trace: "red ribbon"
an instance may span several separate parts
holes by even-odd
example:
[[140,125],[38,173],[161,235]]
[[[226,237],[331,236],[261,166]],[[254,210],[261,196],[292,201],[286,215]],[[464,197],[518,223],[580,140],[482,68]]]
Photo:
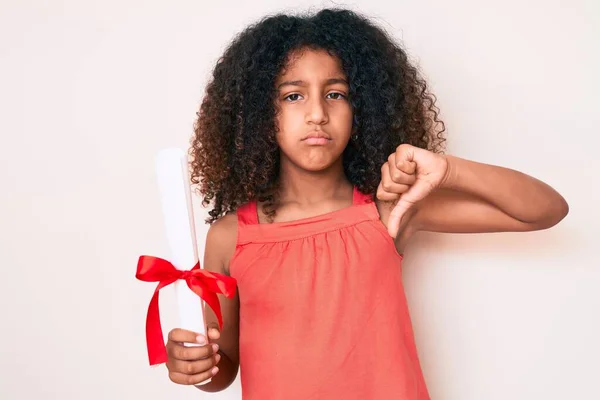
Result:
[[146,324],[146,340],[150,365],[156,365],[167,361],[167,354],[164,342],[160,319],[159,304],[159,290],[180,279],[184,279],[191,290],[207,303],[214,312],[222,329],[223,323],[219,300],[217,294],[223,294],[230,299],[234,296],[236,288],[236,280],[226,275],[210,272],[200,268],[199,261],[191,270],[183,271],[176,269],[171,262],[157,257],[149,256],[140,256],[137,267],[136,278],[141,281],[158,283],[148,308]]

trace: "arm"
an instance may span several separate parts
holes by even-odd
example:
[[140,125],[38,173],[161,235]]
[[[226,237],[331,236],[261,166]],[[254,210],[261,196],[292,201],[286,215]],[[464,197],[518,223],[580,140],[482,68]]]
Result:
[[409,223],[411,231],[427,231],[457,233],[469,233],[515,231],[521,232],[547,229],[559,223],[568,213],[568,204],[560,194],[544,182],[520,172],[506,168],[479,163],[446,155],[448,165],[445,179],[441,182],[440,186],[415,206],[414,216]]
[[[219,370],[210,383],[196,387],[202,391],[215,392],[226,389],[236,378],[239,367],[239,297],[236,289],[236,296],[231,299],[219,294],[219,297],[223,319],[223,328],[217,339],[210,341],[219,345],[219,354],[221,358],[217,365]],[[224,217],[212,225],[209,229],[206,242],[204,261],[204,266],[206,270],[228,275],[229,261],[235,249],[237,230],[237,217],[233,214]],[[210,307],[205,306],[205,316],[208,329],[218,329],[218,320]]]
[[456,157],[440,155],[408,145],[400,145],[382,168],[382,179],[377,192],[382,220],[386,225],[391,236],[395,238],[397,247],[400,251],[416,231],[428,231],[454,233],[473,233],[515,231],[530,231],[550,228],[562,220],[568,213],[568,206],[564,198],[548,185],[526,174],[506,168],[470,161]]

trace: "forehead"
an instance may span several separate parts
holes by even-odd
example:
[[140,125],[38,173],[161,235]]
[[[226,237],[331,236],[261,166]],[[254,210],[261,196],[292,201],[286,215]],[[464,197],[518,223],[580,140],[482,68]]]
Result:
[[290,54],[287,62],[278,80],[286,80],[289,78],[295,78],[304,80],[317,79],[326,79],[334,77],[340,78],[345,77],[340,60],[336,57],[331,55],[325,50],[318,50],[306,49],[301,51],[296,51]]

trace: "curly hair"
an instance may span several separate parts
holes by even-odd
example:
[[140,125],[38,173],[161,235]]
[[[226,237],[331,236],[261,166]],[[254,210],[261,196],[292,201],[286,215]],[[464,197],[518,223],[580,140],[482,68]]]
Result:
[[409,62],[407,54],[383,29],[378,27],[367,18],[349,10],[339,9],[325,9],[312,14],[299,15],[279,14],[267,17],[249,26],[234,38],[216,64],[195,121],[190,151],[192,184],[197,184],[205,206],[214,203],[207,222],[211,223],[250,200],[264,201],[263,210],[268,217],[275,215],[278,197],[279,151],[276,139],[277,130],[276,79],[286,66],[292,53],[306,49],[323,50],[338,58],[349,81],[349,98],[353,111],[353,129],[357,136],[345,150],[343,156],[344,171],[349,181],[365,194],[374,194],[381,179],[381,167],[398,145],[406,143],[435,152],[443,152],[445,124],[439,119],[434,95],[428,92],[427,85],[416,67]]

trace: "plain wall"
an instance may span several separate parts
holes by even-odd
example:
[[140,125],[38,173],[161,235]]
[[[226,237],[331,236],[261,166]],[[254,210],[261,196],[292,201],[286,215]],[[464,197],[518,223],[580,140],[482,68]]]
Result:
[[[222,394],[207,394],[169,382],[166,367],[148,367],[144,331],[146,311],[154,286],[134,279],[137,257],[142,254],[166,256],[167,250],[152,160],[159,149],[174,146],[187,148],[195,115],[213,64],[235,33],[264,14],[283,10],[335,4],[270,0],[238,2],[110,0],[98,1],[2,1],[0,8],[0,249],[1,261],[0,399],[240,399],[239,380]],[[460,235],[420,234],[406,251],[404,278],[425,376],[434,400],[599,399],[600,293],[598,161],[599,26],[600,5],[591,1],[367,1],[346,2],[351,8],[372,15],[405,46],[431,83],[448,130],[448,152],[458,156],[517,169],[546,181],[564,195],[570,205],[570,214],[560,225],[548,231],[516,234]],[[174,292],[168,288],[161,293],[164,332],[177,325]],[[196,209],[198,236],[206,234],[205,210]]]

